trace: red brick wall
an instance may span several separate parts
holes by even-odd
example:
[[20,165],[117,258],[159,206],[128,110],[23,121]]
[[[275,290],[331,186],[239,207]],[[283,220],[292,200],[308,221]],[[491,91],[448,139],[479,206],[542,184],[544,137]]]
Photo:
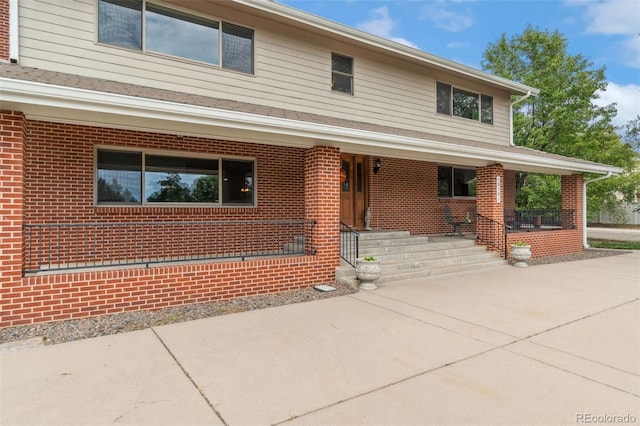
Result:
[[22,273],[22,236],[23,214],[23,166],[24,128],[25,122],[23,114],[4,111],[0,111],[0,293],[3,299],[15,281]]
[[575,175],[566,175],[561,177],[561,189],[562,193],[561,198],[561,208],[564,210],[574,210],[574,221],[575,229],[582,233],[583,229],[583,216],[582,212],[583,208],[583,175],[573,174]]
[[[476,169],[477,185],[477,207],[478,213],[489,218],[499,222],[503,222],[504,216],[504,197],[505,193],[504,188],[505,184],[505,180],[503,176],[503,169],[501,165],[498,164],[485,167],[479,167]],[[500,176],[501,187],[500,189],[501,197],[499,203],[496,190],[497,180]]]
[[318,256],[302,256],[278,259],[266,259],[243,262],[231,262],[130,269],[27,277],[3,297],[1,327],[85,317],[145,309],[150,310],[193,303],[203,303],[240,297],[302,288],[321,283],[327,283],[328,268],[321,262]]
[[[325,147],[317,147],[307,151],[305,158],[305,192],[306,196],[305,211],[305,217],[318,220],[313,233],[312,246],[317,250],[317,255],[327,262],[326,267],[335,268],[340,264],[340,239],[339,235],[340,189],[339,177],[340,165],[340,152],[337,148]],[[334,269],[330,269],[330,278],[334,278]]]
[[542,231],[516,233],[508,234],[508,250],[510,250],[510,244],[517,242],[525,242],[531,245],[532,258],[537,258],[576,253],[580,252],[584,250],[582,242],[582,232],[578,229],[570,230]]
[[[304,149],[292,148],[169,135],[85,126],[34,121],[28,121],[27,126],[27,138],[25,164],[25,223],[88,222],[98,221],[187,220],[260,219],[283,219],[304,218]],[[178,151],[190,154],[204,153],[217,155],[255,157],[257,162],[256,180],[258,200],[257,207],[205,207],[120,207],[94,206],[94,145],[100,145]]]
[[369,203],[372,208],[372,227],[376,229],[399,230],[407,230],[414,234],[434,234],[450,232],[452,227],[445,222],[443,210],[444,205],[450,205],[453,215],[462,217],[476,204],[474,199],[451,199],[445,198],[439,199],[437,194],[437,164],[423,161],[397,159],[393,158],[381,158],[382,166],[377,174],[372,173],[373,163],[371,158],[368,170],[368,177],[370,190],[369,197]]
[[[0,233],[3,255],[0,259],[2,303],[0,327],[84,317],[143,309],[154,309],[191,303],[213,301],[300,288],[333,281],[335,268],[338,263],[339,152],[333,148],[321,148],[309,150],[173,136],[33,121],[24,123],[21,115],[7,112],[0,115],[1,163]],[[240,219],[265,218],[304,218],[316,220],[318,229],[325,233],[312,242],[318,248],[317,255],[255,260],[122,269],[22,277],[22,169],[24,163],[25,222],[47,222]],[[93,166],[94,144],[129,146],[244,156],[257,158],[258,208],[231,208],[93,207]],[[23,160],[23,133],[26,139]]]
[[9,59],[9,4],[9,0],[0,0],[0,61],[8,61]]
[[511,170],[504,170],[504,209],[509,209],[511,210],[516,209],[516,180],[515,171]]

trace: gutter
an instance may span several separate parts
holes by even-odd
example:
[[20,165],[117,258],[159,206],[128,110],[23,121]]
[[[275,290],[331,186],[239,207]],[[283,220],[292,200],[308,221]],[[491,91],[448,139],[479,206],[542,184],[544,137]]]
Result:
[[532,93],[529,89],[526,94],[510,103],[509,117],[510,133],[510,140],[509,142],[510,146],[516,146],[514,145],[513,136],[513,106],[525,100],[531,96],[533,94]]
[[583,243],[583,247],[586,249],[590,248],[587,241],[587,185],[594,182],[606,179],[612,176],[612,172],[609,171],[605,176],[601,176],[587,181],[584,181],[583,186]]

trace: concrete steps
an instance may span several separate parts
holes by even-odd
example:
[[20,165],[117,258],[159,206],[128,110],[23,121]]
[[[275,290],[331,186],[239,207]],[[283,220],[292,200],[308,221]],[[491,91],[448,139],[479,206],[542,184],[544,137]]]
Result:
[[[482,246],[477,246],[474,239],[442,236],[413,236],[407,231],[374,231],[360,233],[359,252],[359,257],[373,256],[381,261],[382,275],[376,282],[382,284],[417,278],[492,267],[506,264],[505,260],[500,257],[498,253],[488,250]],[[358,283],[353,266],[344,263],[336,270],[336,278],[339,282],[356,286]]]

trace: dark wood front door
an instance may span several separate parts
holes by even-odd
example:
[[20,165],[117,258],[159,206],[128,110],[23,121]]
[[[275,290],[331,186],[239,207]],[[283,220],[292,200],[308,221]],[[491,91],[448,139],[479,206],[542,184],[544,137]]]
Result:
[[342,154],[341,157],[341,179],[340,177],[341,193],[340,207],[341,222],[359,229],[364,229],[364,217],[367,204],[367,180],[366,168],[367,162],[365,156]]

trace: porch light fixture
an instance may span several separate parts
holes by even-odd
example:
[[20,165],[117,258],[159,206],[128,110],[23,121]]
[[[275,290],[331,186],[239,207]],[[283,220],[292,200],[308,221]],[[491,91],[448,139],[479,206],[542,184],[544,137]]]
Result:
[[381,162],[380,158],[377,158],[375,161],[373,169],[374,174],[377,174],[379,171],[381,167]]

